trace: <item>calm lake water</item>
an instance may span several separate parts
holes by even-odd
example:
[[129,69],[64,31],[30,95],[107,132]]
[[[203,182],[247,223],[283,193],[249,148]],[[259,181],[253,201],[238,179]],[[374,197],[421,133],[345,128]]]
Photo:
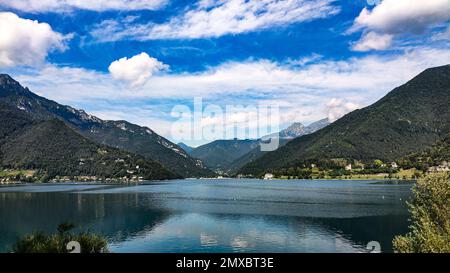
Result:
[[387,184],[374,181],[321,181],[295,180],[273,181],[228,179],[224,180],[181,180],[130,186],[55,184],[51,185],[28,185],[0,187],[0,252],[6,252],[19,236],[36,230],[53,232],[58,224],[64,221],[70,221],[85,229],[91,229],[107,236],[112,252],[326,252],[364,252],[368,241],[379,241],[383,252],[391,252],[393,235],[407,233],[408,213],[404,202],[409,198],[411,184]]

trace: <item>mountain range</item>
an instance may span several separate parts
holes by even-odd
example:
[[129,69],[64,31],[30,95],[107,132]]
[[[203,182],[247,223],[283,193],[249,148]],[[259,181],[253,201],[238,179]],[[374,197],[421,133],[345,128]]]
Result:
[[[185,147],[185,150],[193,157],[201,159],[206,165],[208,167],[218,172],[232,174],[246,164],[262,156],[265,152],[261,151],[260,146],[261,139],[251,140],[232,139],[230,140],[217,140],[198,147],[197,148]],[[266,139],[278,137],[280,142],[280,146],[284,145],[292,139],[307,134],[309,134],[328,125],[329,123],[328,119],[323,119],[306,126],[299,122],[293,123],[293,124],[277,133],[265,136],[262,139]]]
[[181,148],[186,152],[189,154],[194,150],[194,148],[182,142],[178,143],[177,145]]
[[182,143],[178,145],[157,134],[153,130],[124,121],[103,120],[76,109],[36,95],[6,74],[0,74],[0,167],[15,169],[33,169],[48,177],[63,175],[70,176],[128,177],[135,176],[151,179],[167,179],[183,177],[202,177],[215,176],[214,170],[220,173],[258,175],[284,168],[299,167],[336,160],[371,162],[378,159],[385,162],[398,161],[402,164],[419,164],[415,158],[422,157],[434,164],[439,160],[449,158],[445,154],[448,149],[448,136],[450,132],[450,65],[427,69],[403,85],[396,88],[370,106],[349,113],[331,124],[325,119],[312,123],[308,127],[298,122],[279,132],[281,147],[272,152],[260,152],[259,140],[217,140],[196,148],[190,147]]
[[218,172],[227,172],[231,163],[235,160],[249,152],[254,149],[259,147],[259,140],[249,140],[233,139],[231,140],[217,140],[207,144],[198,147],[192,150],[190,154],[192,157],[200,159],[205,163],[207,167]]
[[42,182],[60,176],[78,177],[83,176],[95,177],[99,179],[126,178],[159,179],[171,179],[180,177],[166,169],[158,163],[140,156],[114,148],[96,143],[88,139],[72,129],[59,119],[50,119],[40,120],[21,110],[1,102],[0,103],[0,166],[7,169],[17,169],[34,170],[38,172],[38,177]]
[[214,173],[204,166],[201,160],[195,159],[189,156],[182,148],[159,135],[149,128],[140,126],[124,121],[116,121],[102,120],[85,112],[44,98],[33,93],[27,88],[22,87],[19,83],[6,74],[0,74],[0,102],[4,104],[19,110],[33,119],[42,121],[56,119],[61,121],[79,134],[95,143],[119,149],[142,156],[144,158],[155,161],[159,163],[170,172],[182,177],[214,176]]
[[278,133],[273,134],[265,136],[261,139],[268,139],[272,137],[278,137],[282,139],[292,139],[301,136],[305,135],[310,134],[330,124],[328,118],[325,118],[318,121],[312,123],[307,126],[299,122],[295,122],[285,129],[282,130]]
[[259,175],[272,170],[305,164],[305,162],[318,162],[323,160],[340,158],[367,161],[378,159],[385,161],[397,160],[409,154],[422,151],[447,135],[450,131],[450,65],[427,69],[403,85],[394,89],[377,102],[367,107],[353,111],[333,123],[314,133],[296,138],[277,150],[266,154],[242,167],[238,173]]

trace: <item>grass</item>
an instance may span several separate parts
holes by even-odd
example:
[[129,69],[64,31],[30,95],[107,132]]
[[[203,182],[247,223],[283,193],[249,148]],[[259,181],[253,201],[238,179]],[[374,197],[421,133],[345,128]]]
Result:
[[34,170],[14,170],[7,169],[3,170],[0,170],[0,178],[12,177],[16,177],[17,175],[24,176],[32,176],[34,175],[36,171]]

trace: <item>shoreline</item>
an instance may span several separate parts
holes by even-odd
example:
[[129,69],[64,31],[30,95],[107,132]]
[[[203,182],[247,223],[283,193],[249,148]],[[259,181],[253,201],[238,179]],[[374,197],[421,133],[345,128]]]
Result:
[[313,182],[318,181],[371,181],[377,184],[403,184],[414,183],[418,180],[414,179],[386,179],[382,178],[378,179],[340,179],[336,178],[312,179],[271,179],[249,178],[187,178],[183,179],[163,180],[145,180],[137,182],[119,182],[115,183],[99,181],[72,181],[50,182],[33,182],[17,181],[6,183],[0,183],[0,187],[20,186],[27,185],[40,185],[44,186],[59,185],[105,185],[116,186],[139,185],[144,185],[153,183],[164,182],[186,181],[190,181],[221,180],[259,180],[263,182],[292,181],[309,181]]

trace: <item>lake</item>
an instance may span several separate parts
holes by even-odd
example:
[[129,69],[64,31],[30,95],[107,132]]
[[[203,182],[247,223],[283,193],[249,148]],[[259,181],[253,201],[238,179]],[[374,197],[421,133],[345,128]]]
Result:
[[390,184],[377,181],[300,180],[205,179],[201,180],[178,180],[167,182],[152,182],[128,186],[85,184],[51,184],[8,186],[0,186],[0,252],[8,251],[18,237],[36,230],[54,232],[58,224],[64,221],[70,221],[82,228],[100,232],[108,238],[110,250],[114,252],[254,252],[366,252],[366,244],[371,241],[378,241],[383,252],[392,252],[392,240],[394,235],[407,233],[408,213],[405,202],[410,196],[411,183]]

